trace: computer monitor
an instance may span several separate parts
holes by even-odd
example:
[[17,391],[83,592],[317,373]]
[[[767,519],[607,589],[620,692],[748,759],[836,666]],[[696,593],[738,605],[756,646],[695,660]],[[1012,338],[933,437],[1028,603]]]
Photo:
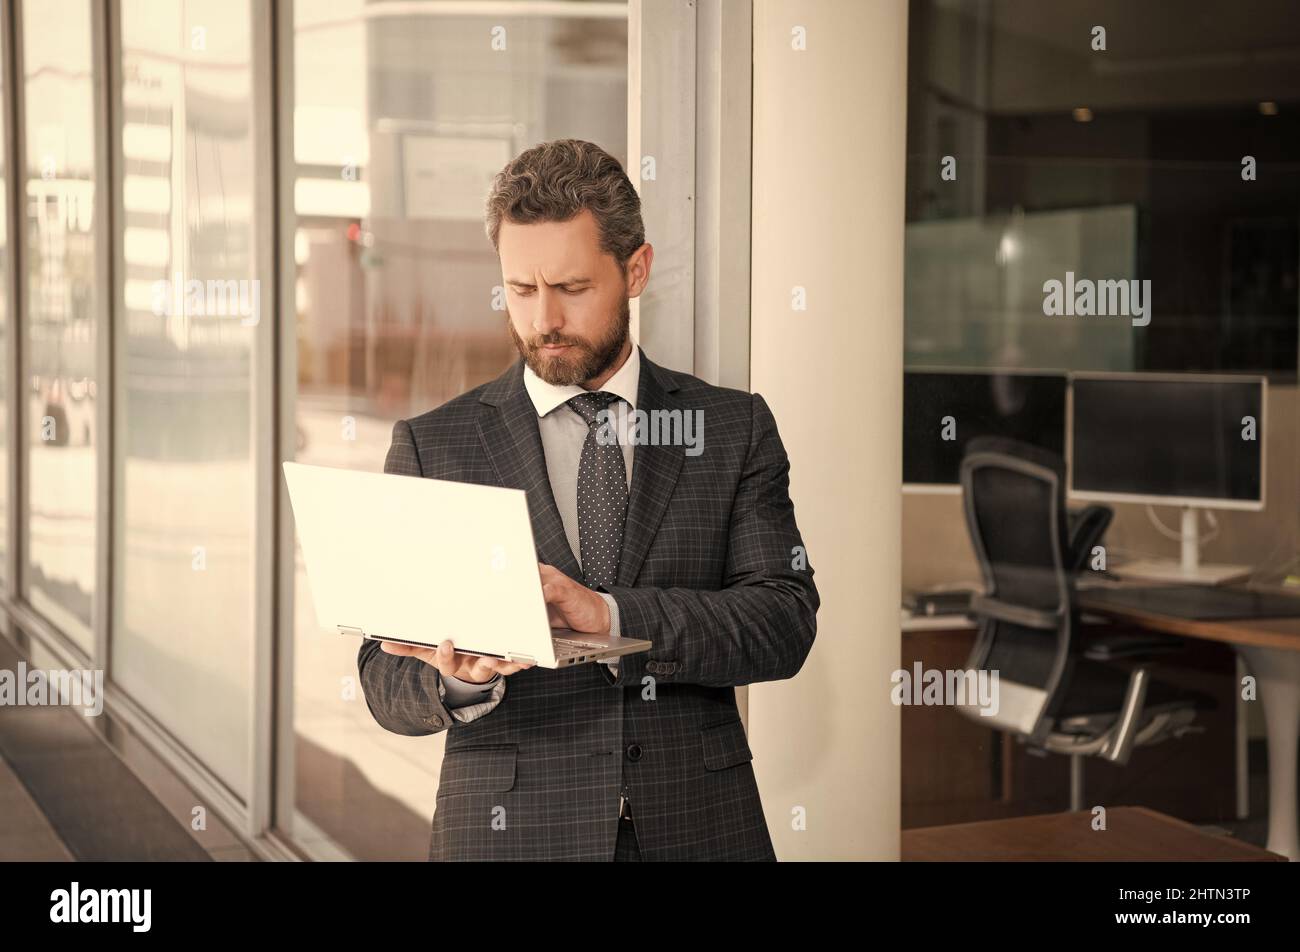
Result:
[[1150,578],[1218,582],[1250,572],[1247,566],[1200,566],[1199,508],[1261,511],[1265,500],[1266,379],[1260,376],[1184,374],[1100,374],[1072,373],[1069,452],[1070,496],[1081,499],[1183,506],[1180,563],[1176,566],[1144,562],[1130,568],[1129,573]]
[[924,370],[905,371],[903,399],[903,491],[960,493],[959,469],[968,442],[978,436],[1001,436],[1036,445],[1063,456],[1065,448],[1067,379],[1066,374],[1011,370]]

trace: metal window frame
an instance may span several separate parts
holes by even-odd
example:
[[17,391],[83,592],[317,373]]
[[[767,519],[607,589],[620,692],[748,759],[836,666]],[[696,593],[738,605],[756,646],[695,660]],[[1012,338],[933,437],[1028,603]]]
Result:
[[298,366],[297,331],[294,182],[296,177],[292,114],[294,106],[294,2],[275,3],[272,16],[273,98],[276,105],[275,162],[270,180],[274,188],[276,313],[284,318],[277,321],[276,377],[269,391],[275,395],[276,434],[272,491],[279,506],[272,527],[276,542],[273,565],[276,587],[274,659],[274,793],[266,834],[305,856],[314,856],[296,832],[302,819],[296,809],[295,663],[294,656],[296,555],[295,529],[286,486],[280,478],[280,461],[295,459]]
[[[6,526],[4,576],[0,584],[0,599],[7,603],[15,600],[20,589],[21,546],[21,485],[18,459],[23,447],[23,413],[19,402],[22,394],[19,276],[27,264],[20,237],[23,218],[16,181],[20,152],[18,138],[19,118],[18,91],[21,72],[15,59],[16,15],[14,8],[19,0],[0,0],[0,56],[4,57],[2,82],[5,89],[0,120],[3,124],[5,172],[3,186],[5,190],[8,270],[3,291],[5,299],[8,349],[4,355],[4,389],[6,424]],[[3,617],[4,635],[15,641],[11,619],[7,613]]]
[[[628,0],[627,173],[642,199],[642,214],[648,240],[668,252],[652,261],[652,279],[642,294],[631,301],[632,335],[658,364],[680,371],[693,372],[695,360],[694,308],[697,265],[695,259],[697,16],[696,0]],[[654,159],[655,179],[642,180],[642,162],[647,156]]]
[[695,266],[694,301],[694,374],[712,384],[749,390],[751,259],[753,11],[752,0],[698,0],[697,8]]

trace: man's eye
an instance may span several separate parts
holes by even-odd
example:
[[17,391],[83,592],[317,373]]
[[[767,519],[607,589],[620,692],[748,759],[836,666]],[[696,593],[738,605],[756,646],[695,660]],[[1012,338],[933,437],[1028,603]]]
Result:
[[529,288],[516,287],[513,289],[517,295],[524,296],[531,294],[533,289]]
[[584,287],[580,288],[569,288],[567,287],[563,289],[566,293],[572,294],[581,293],[588,289]]

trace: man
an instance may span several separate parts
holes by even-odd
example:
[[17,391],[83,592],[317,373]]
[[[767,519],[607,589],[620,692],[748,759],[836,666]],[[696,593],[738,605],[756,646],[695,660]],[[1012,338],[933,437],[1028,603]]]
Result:
[[[510,333],[522,358],[501,377],[394,428],[385,472],[525,489],[551,625],[651,640],[653,648],[611,661],[550,670],[457,653],[450,641],[435,649],[369,641],[360,647],[359,670],[369,709],[384,728],[406,736],[448,731],[428,858],[442,860],[774,860],[734,686],[792,677],[800,670],[814,639],[819,602],[788,494],[788,463],[772,415],[760,396],[717,387],[655,365],[629,340],[629,300],[647,287],[654,251],[644,239],[639,198],[618,161],[588,141],[556,140],[525,151],[497,174],[487,205],[487,231],[501,259]],[[694,446],[651,439],[635,424],[640,410],[650,419],[699,420]],[[451,593],[429,579],[430,610]]]

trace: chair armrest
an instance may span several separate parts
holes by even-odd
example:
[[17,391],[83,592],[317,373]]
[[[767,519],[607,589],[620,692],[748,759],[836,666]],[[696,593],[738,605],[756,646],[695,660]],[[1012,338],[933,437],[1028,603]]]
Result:
[[1130,673],[1126,693],[1117,721],[1108,734],[1107,742],[1098,755],[1120,765],[1126,764],[1135,745],[1141,722],[1149,674],[1146,668],[1135,668]]

